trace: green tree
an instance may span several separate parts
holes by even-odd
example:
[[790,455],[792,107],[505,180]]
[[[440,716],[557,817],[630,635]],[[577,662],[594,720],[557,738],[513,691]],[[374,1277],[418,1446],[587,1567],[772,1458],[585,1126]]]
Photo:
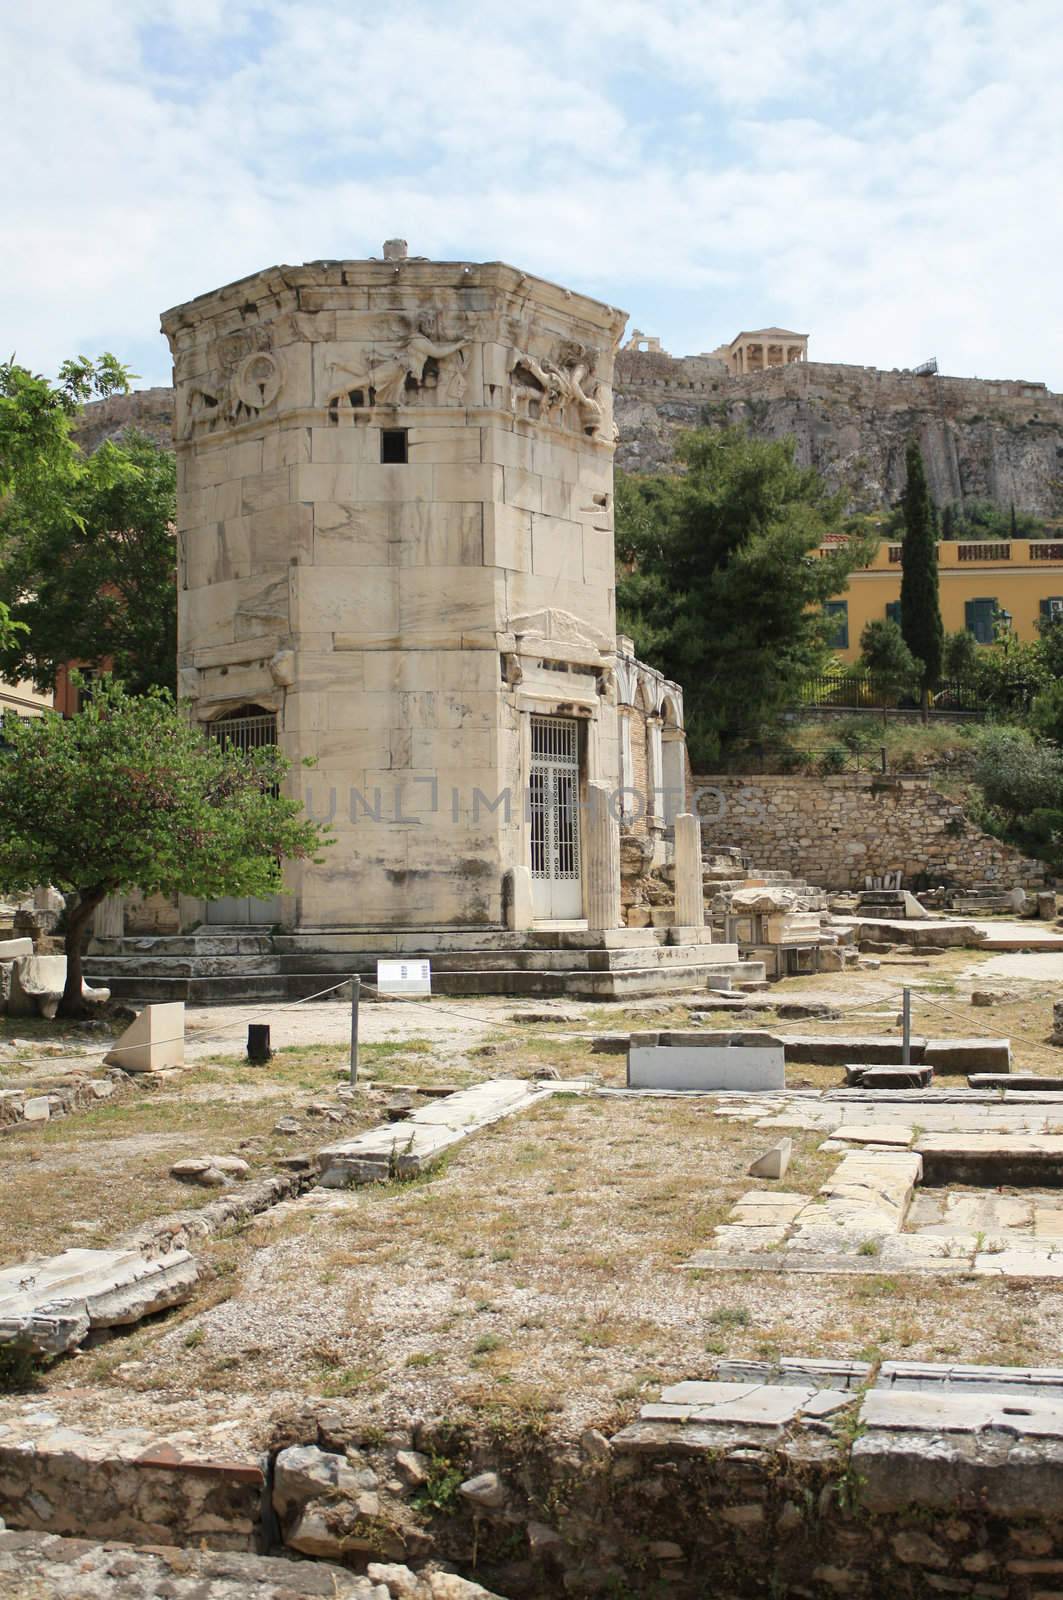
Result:
[[793,696],[799,681],[826,665],[837,622],[822,610],[827,601],[844,592],[850,572],[870,559],[874,538],[854,538],[818,551],[842,526],[841,503],[814,472],[795,465],[793,440],[760,441],[737,429],[683,434],[677,447],[681,474],[649,478],[617,476],[618,627],[633,636],[640,654],[683,685],[688,737],[694,762],[702,766],[716,759],[723,745],[762,726]]
[[55,384],[12,361],[0,364],[0,600],[29,631],[0,641],[0,673],[31,676],[40,688],[53,687],[59,666],[73,660],[95,665],[109,659],[134,688],[173,683],[175,625],[174,464],[170,455],[142,436],[131,435],[85,456],[71,431],[85,399],[128,390],[131,374],[107,354],[94,362],[82,357],[65,363]]
[[1034,733],[1059,745],[1063,745],[1063,679],[1056,678],[1043,687],[1033,700],[1029,715],[1029,724]]
[[1063,752],[1054,745],[1037,739],[1021,727],[1000,725],[986,728],[981,735],[973,771],[974,782],[981,788],[986,804],[1000,813],[1006,825],[1012,828],[1023,818],[1039,809],[1058,808],[1063,802]]
[[868,672],[900,684],[911,683],[920,671],[919,666],[905,642],[901,628],[891,618],[872,620],[865,624],[860,637],[861,661]]
[[102,443],[85,470],[75,470],[60,514],[25,521],[10,546],[0,577],[0,594],[26,631],[0,649],[0,672],[9,677],[29,676],[41,687],[54,685],[59,668],[73,660],[94,665],[105,661],[134,693],[159,685],[174,689],[176,668],[175,463],[173,456],[145,435],[129,433],[118,443]]
[[930,691],[941,678],[944,635],[940,609],[935,521],[919,445],[913,440],[908,444],[906,456],[907,480],[902,502],[905,531],[902,549],[901,626],[905,642],[914,657],[921,663],[923,712],[926,719]]
[[887,703],[906,691],[910,691],[920,679],[921,669],[905,643],[901,629],[891,618],[871,620],[865,625],[860,637],[861,663],[875,681],[874,686],[881,701],[884,718]]
[[973,635],[966,628],[946,635],[944,642],[943,655],[943,667],[946,676],[955,679],[968,679],[976,676],[979,660],[979,648]]
[[210,740],[182,716],[165,690],[135,698],[104,678],[86,709],[68,720],[51,713],[35,719],[7,715],[3,725],[6,748],[0,754],[0,889],[17,893],[48,882],[75,899],[66,917],[67,982],[60,1012],[75,1016],[82,1011],[82,954],[94,910],[106,896],[137,888],[146,893],[185,894],[206,898],[270,895],[280,889],[280,861],[312,857],[325,841],[320,828],[307,819],[299,802],[279,792],[289,764],[276,748],[245,754]]

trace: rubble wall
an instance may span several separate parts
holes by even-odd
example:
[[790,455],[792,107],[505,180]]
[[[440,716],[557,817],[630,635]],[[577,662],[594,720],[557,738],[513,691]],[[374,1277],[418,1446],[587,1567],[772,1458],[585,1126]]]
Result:
[[[456,1576],[430,1593],[535,1600],[545,1597],[706,1597],[903,1595],[919,1600],[943,1593],[1006,1600],[1055,1599],[1063,1567],[1063,1525],[1059,1513],[1063,1460],[1059,1439],[1000,1434],[888,1433],[856,1426],[856,1405],[837,1431],[802,1423],[787,1429],[693,1424],[682,1430],[638,1422],[610,1438],[590,1428],[578,1443],[551,1438],[540,1425],[499,1425],[490,1438],[442,1427],[383,1433],[351,1425],[341,1401],[308,1427],[294,1417],[276,1440],[286,1451],[271,1458],[187,1459],[173,1447],[146,1448],[135,1430],[90,1442],[66,1429],[18,1446],[0,1442],[0,1509],[14,1528],[151,1547],[186,1544],[190,1564],[208,1550],[307,1554],[362,1569],[373,1561],[430,1560],[488,1586],[474,1590]],[[286,1594],[324,1593],[332,1569],[309,1562]],[[292,1438],[319,1439],[320,1445],[288,1446]],[[390,1592],[422,1596],[411,1582]],[[281,1472],[286,1454],[302,1470]]]
[[839,890],[863,887],[866,876],[900,871],[906,887],[946,885],[964,888],[990,882],[1007,887],[1044,885],[1044,866],[981,831],[966,818],[963,808],[917,777],[895,779],[865,773],[826,777],[708,775],[695,778],[695,807],[701,817],[705,845],[734,845],[745,851],[759,869],[790,872],[822,887]]

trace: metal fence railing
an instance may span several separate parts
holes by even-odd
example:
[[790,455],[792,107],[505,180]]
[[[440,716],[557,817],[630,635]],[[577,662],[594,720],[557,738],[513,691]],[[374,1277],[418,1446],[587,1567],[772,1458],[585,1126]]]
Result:
[[[854,672],[813,674],[800,686],[796,698],[797,707],[810,709],[919,711],[922,705],[918,684],[904,685],[868,673]],[[941,714],[985,715],[992,710],[1026,709],[1040,686],[1023,676],[1008,677],[996,675],[990,685],[976,678],[942,680],[930,694],[929,711]]]

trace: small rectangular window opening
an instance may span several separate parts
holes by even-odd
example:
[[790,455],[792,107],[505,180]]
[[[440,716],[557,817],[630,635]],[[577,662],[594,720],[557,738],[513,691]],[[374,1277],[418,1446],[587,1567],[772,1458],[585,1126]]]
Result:
[[383,429],[381,433],[381,462],[387,464],[406,464],[408,460],[408,434],[406,429]]

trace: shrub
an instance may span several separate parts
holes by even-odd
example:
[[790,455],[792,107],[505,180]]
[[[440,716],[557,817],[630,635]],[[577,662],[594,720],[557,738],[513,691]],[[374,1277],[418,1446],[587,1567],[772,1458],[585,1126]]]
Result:
[[1025,730],[1014,726],[993,726],[984,730],[980,738],[973,776],[987,805],[999,811],[1009,825],[1014,825],[1019,818],[1041,809],[1055,809],[1063,806],[1063,751],[1052,745],[1038,740]]

